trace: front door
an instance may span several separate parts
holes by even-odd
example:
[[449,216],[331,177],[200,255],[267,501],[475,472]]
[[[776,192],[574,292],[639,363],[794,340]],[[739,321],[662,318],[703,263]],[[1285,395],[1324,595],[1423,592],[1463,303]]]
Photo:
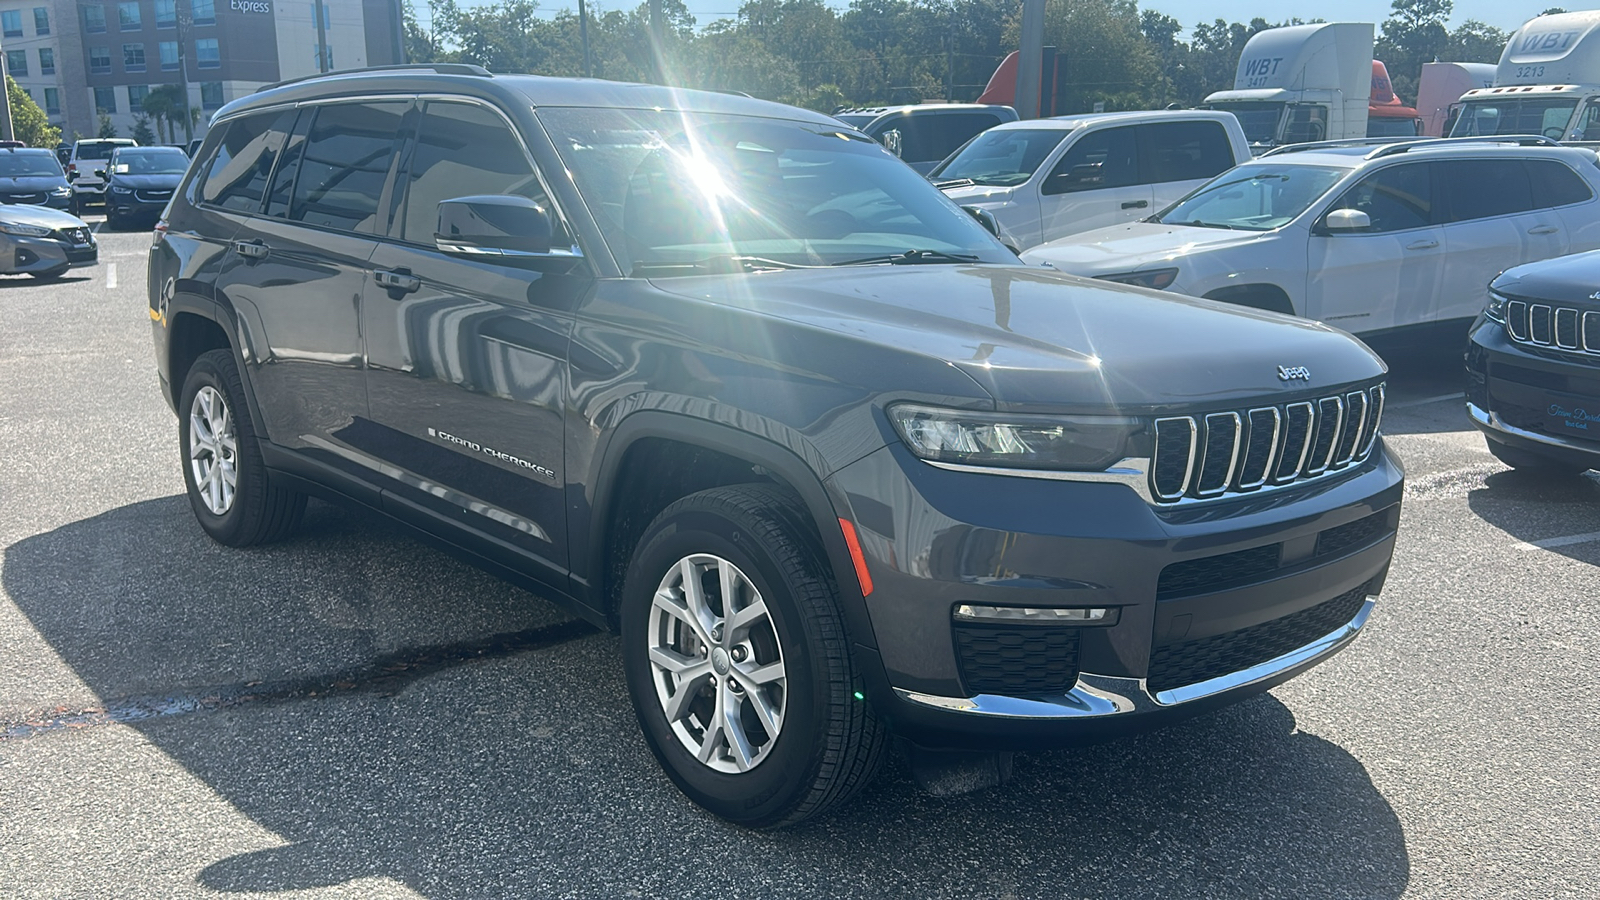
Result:
[[1444,229],[1440,226],[1430,162],[1415,162],[1381,168],[1363,178],[1331,204],[1328,210],[1353,209],[1366,213],[1372,224],[1367,232],[1330,234],[1323,225],[1326,213],[1313,228],[1308,243],[1305,307],[1300,314],[1352,332],[1371,332],[1428,320],[1432,314],[1446,255]]
[[[575,309],[592,282],[581,259],[544,259],[516,262],[483,255],[466,257],[440,251],[434,244],[439,201],[466,196],[512,194],[530,198],[555,214],[525,147],[504,117],[489,106],[459,101],[428,101],[404,181],[406,186],[389,236],[371,257],[378,280],[368,283],[362,303],[372,433],[364,438],[384,450],[390,495],[400,514],[447,520],[518,552],[524,569],[563,589],[567,564],[563,417],[568,389],[566,358]],[[571,246],[570,232],[558,224],[556,246]]]
[[1153,213],[1154,188],[1139,177],[1136,126],[1121,126],[1094,131],[1079,137],[1066,149],[1040,185],[1042,241],[1050,241],[1071,234],[1137,220]]

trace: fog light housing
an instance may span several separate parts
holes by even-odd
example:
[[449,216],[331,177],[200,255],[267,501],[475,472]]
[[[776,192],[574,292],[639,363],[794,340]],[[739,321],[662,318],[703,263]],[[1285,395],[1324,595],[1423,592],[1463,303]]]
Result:
[[1007,624],[1075,625],[1108,625],[1116,623],[1118,609],[1111,607],[1080,607],[1070,608],[1020,607],[973,604],[960,604],[954,607],[952,618],[960,622]]

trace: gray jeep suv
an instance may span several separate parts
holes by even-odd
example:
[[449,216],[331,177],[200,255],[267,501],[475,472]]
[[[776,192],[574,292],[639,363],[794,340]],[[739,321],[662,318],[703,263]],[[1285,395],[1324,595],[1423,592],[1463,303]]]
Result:
[[1385,367],[1362,343],[1316,323],[1024,267],[983,227],[881,146],[828,117],[750,98],[599,81],[494,75],[463,65],[335,74],[268,88],[220,110],[150,249],[149,304],[162,391],[178,413],[183,472],[198,523],[220,543],[241,547],[289,535],[310,493],[360,504],[416,526],[466,558],[621,633],[623,667],[643,734],[669,776],[695,802],[752,828],[790,824],[847,798],[873,774],[891,732],[903,738],[918,774],[956,763],[999,774],[1013,749],[1068,745],[1144,728],[1268,689],[1345,647],[1365,624],[1389,569],[1403,478],[1379,434]]

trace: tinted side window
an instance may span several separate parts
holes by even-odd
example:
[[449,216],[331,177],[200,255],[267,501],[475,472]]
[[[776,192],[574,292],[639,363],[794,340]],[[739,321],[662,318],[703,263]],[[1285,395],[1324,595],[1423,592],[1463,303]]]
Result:
[[401,235],[405,241],[432,245],[437,224],[437,204],[445,199],[476,195],[511,194],[527,197],[549,210],[549,203],[520,143],[500,115],[479,105],[431,101],[427,106],[410,169]]
[[1384,168],[1365,177],[1342,196],[1330,209],[1355,209],[1367,213],[1371,220],[1371,232],[1378,233],[1397,231],[1434,224],[1436,219],[1429,163],[1413,163]]
[[258,212],[278,149],[281,145],[285,130],[293,123],[293,110],[244,117],[230,123],[224,136],[215,146],[212,157],[203,164],[204,179],[201,190],[201,202],[241,212]]
[[1146,152],[1146,165],[1141,183],[1159,183],[1210,178],[1234,166],[1233,152],[1224,127],[1219,121],[1192,121],[1139,125],[1139,142]]
[[1043,185],[1043,194],[1056,194],[1128,186],[1138,183],[1137,144],[1133,125],[1106,129],[1083,136],[1065,153]]
[[1593,198],[1593,194],[1583,178],[1562,163],[1552,160],[1525,160],[1524,164],[1529,175],[1534,205],[1539,209],[1583,202]]
[[394,157],[402,118],[409,105],[405,102],[375,102],[326,105],[318,108],[307,135],[287,219],[347,231],[372,232]]
[[266,215],[277,218],[287,217],[293,189],[298,176],[307,132],[316,113],[313,108],[300,111],[297,120],[290,122],[293,126],[279,153],[280,161],[272,177],[272,182],[267,194]]
[[947,157],[973,136],[998,124],[998,117],[987,113],[953,113],[933,115],[909,115],[896,125],[902,133],[902,149],[901,158],[908,162],[938,161]]
[[1461,221],[1513,214],[1530,210],[1533,206],[1529,177],[1520,159],[1484,159],[1441,162],[1442,183],[1448,194],[1450,221]]

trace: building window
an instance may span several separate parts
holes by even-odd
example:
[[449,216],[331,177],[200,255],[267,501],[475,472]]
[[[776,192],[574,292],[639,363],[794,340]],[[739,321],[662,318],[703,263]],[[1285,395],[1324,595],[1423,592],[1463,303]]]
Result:
[[166,70],[175,70],[179,68],[178,45],[176,41],[163,41],[158,43],[158,47],[161,69]]
[[142,113],[144,101],[149,91],[149,86],[145,85],[129,85],[127,89],[129,98],[129,110],[133,113]]
[[146,64],[144,44],[132,43],[122,45],[122,50],[124,62],[124,70],[131,73],[144,72]]
[[224,103],[222,82],[203,82],[200,86],[200,92],[202,107],[206,110],[214,110],[220,108]]
[[217,39],[213,38],[196,39],[196,62],[198,68],[220,68],[220,59]]
[[177,23],[176,10],[176,0],[155,0],[155,15],[157,28],[175,28]]
[[53,52],[53,48],[44,47],[38,50],[41,75],[53,75],[55,72],[55,65]]
[[5,38],[18,38],[23,36],[21,13],[20,10],[6,10],[0,13],[0,30]]
[[117,112],[116,98],[114,88],[110,87],[95,87],[94,92],[95,102],[98,114],[113,114]]
[[112,68],[109,48],[101,47],[93,47],[89,52],[91,74],[110,74]]
[[119,28],[123,31],[139,30],[142,26],[139,2],[120,2],[118,6]]
[[215,23],[215,5],[214,0],[191,0],[191,12],[194,25],[209,25]]
[[6,73],[14,77],[28,75],[27,55],[25,50],[7,50],[5,54],[5,61]]
[[107,29],[103,5],[91,5],[83,7],[83,14],[86,33],[104,33]]
[[51,33],[50,25],[49,12],[47,8],[43,7],[34,7],[33,14],[35,25],[35,33],[38,35],[47,35]]
[[58,115],[61,113],[59,99],[59,89],[55,88],[44,88],[45,104],[45,110],[48,115]]

